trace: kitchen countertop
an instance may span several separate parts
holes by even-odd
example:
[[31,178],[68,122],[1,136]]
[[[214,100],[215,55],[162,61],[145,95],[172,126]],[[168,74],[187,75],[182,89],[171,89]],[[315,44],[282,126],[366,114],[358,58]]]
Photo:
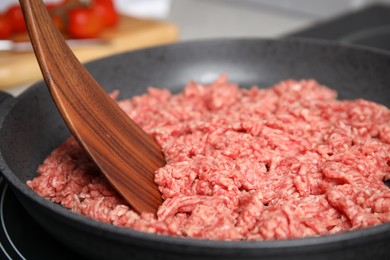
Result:
[[390,4],[390,0],[329,0],[325,1],[321,0],[171,0],[171,8],[167,18],[179,27],[181,33],[180,40],[186,40],[203,39],[207,38],[246,37],[277,38],[312,25],[316,23],[336,17],[350,11],[354,11],[362,8],[368,5],[378,3],[385,3]]

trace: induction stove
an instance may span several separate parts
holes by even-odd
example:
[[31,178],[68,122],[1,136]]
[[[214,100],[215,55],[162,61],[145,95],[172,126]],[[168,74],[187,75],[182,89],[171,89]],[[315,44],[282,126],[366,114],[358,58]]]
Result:
[[[0,177],[0,259],[84,259],[78,253],[73,251],[60,243],[37,224],[29,215],[21,205],[6,182]],[[311,27],[284,36],[288,38],[299,37],[345,42],[377,48],[388,51],[390,51],[390,6],[384,5],[373,5],[358,11],[350,13],[316,24]]]
[[353,12],[340,16],[334,18],[330,20],[321,22],[316,24],[311,27],[284,36],[286,37],[301,37],[305,38],[329,40],[354,44],[376,48],[384,50],[390,51],[390,5],[378,4],[369,6],[359,11]]

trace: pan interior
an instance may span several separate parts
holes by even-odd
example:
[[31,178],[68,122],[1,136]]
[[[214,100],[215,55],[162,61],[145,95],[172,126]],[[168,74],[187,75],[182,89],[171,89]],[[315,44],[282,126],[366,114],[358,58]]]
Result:
[[[148,86],[168,88],[175,92],[181,88],[190,80],[206,83],[212,81],[221,74],[226,73],[232,82],[236,82],[245,87],[255,85],[266,87],[281,80],[292,78],[296,79],[313,78],[321,83],[337,90],[341,99],[363,98],[390,106],[390,72],[390,55],[358,48],[350,48],[332,43],[314,42],[299,40],[286,40],[280,41],[245,39],[241,40],[223,40],[183,43],[121,54],[86,64],[87,68],[108,93],[115,90],[120,90],[120,98],[126,98],[143,93]],[[18,190],[28,190],[24,183],[35,176],[37,167],[49,153],[69,136],[69,132],[51,99],[44,84],[40,82],[18,97],[14,105],[2,122],[0,133],[1,167],[9,169],[3,173]]]

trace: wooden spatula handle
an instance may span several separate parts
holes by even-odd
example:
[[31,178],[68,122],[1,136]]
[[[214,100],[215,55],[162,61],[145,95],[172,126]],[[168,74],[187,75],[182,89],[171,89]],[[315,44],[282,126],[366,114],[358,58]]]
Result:
[[50,16],[41,0],[20,0],[29,33],[44,79],[59,110],[73,134],[112,184],[137,212],[146,211],[155,212],[161,203],[161,196],[154,181],[154,174],[157,169],[165,164],[164,157],[158,144],[125,114],[116,103],[105,92],[77,59],[64,40],[61,34],[52,23]]

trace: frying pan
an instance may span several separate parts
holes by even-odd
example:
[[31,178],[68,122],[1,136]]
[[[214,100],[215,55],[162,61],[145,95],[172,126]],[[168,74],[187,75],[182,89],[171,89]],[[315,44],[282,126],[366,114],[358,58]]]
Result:
[[[0,168],[15,194],[22,204],[38,223],[62,243],[82,254],[93,259],[359,259],[390,259],[390,223],[355,231],[330,236],[274,241],[215,241],[174,237],[144,233],[95,221],[74,213],[39,196],[25,185],[26,181],[36,176],[36,169],[48,154],[69,136],[68,130],[56,109],[43,82],[38,82],[16,98],[6,97],[1,106],[0,127]],[[165,87],[175,92],[184,86],[187,81],[194,80],[204,83],[212,81],[221,73],[227,73],[230,80],[246,87],[254,85],[265,87],[284,79],[291,78],[297,79],[312,78],[337,90],[341,99],[363,98],[390,106],[390,54],[384,52],[327,42],[300,40],[225,39],[193,42],[186,42],[120,54],[86,64],[87,68],[97,80],[108,92],[119,89],[123,98],[143,93],[148,86]]]

